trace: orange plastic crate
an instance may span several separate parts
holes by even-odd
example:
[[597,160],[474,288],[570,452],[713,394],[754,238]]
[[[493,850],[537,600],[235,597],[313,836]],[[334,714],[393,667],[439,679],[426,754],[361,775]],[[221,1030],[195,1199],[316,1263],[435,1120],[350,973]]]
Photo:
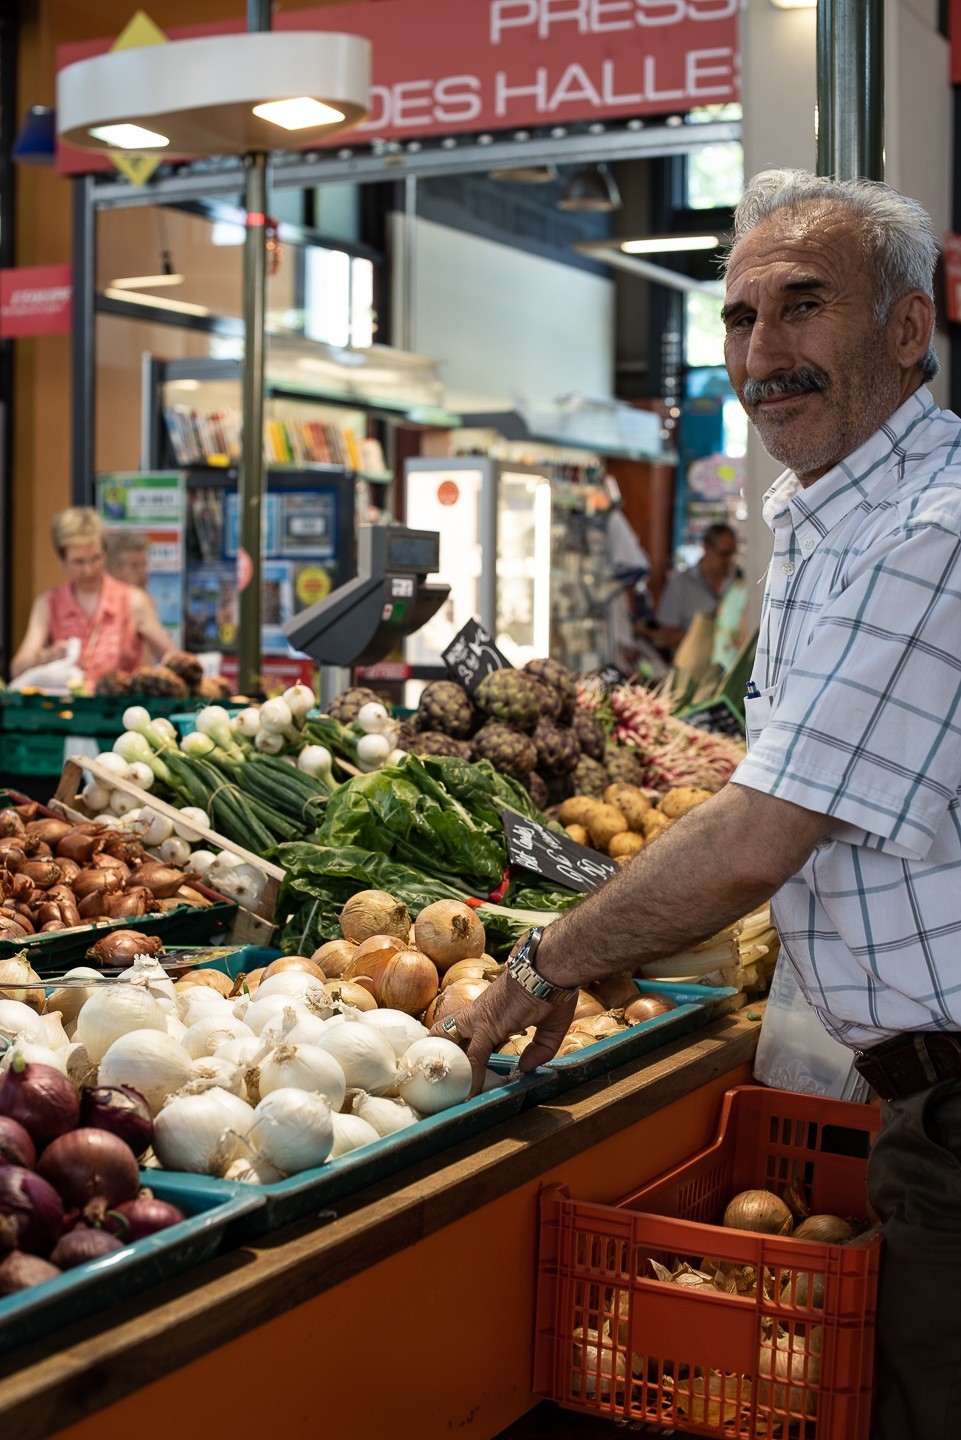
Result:
[[[557,1185],[542,1191],[534,1390],[567,1408],[734,1440],[867,1440],[870,1422],[879,1237],[842,1247],[723,1228],[718,1222],[729,1199],[742,1190],[765,1188],[779,1193],[794,1181],[803,1187],[812,1211],[866,1220],[866,1155],[880,1122],[875,1108],[747,1085],[726,1092],[717,1137],[708,1148],[612,1206],[579,1203]],[[705,1260],[723,1262],[731,1284],[749,1284],[751,1270],[762,1279],[751,1294],[691,1288],[655,1278],[652,1259],[674,1273],[683,1262],[700,1271]]]

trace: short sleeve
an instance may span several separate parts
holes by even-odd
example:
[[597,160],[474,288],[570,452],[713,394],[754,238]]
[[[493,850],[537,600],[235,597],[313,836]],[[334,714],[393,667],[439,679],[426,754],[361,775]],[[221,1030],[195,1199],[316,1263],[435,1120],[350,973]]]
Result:
[[948,530],[928,525],[904,535],[873,563],[853,563],[851,577],[821,609],[807,646],[775,688],[770,718],[733,777],[734,781],[841,820],[852,830],[838,837],[911,859],[923,859],[961,782],[961,541]]

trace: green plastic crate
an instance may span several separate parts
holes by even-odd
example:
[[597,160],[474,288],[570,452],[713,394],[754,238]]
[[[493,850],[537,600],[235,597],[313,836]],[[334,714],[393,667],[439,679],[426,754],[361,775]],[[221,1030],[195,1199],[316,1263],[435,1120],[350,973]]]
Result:
[[190,703],[181,698],[177,700],[138,696],[98,697],[69,697],[13,691],[0,693],[0,727],[5,733],[14,732],[117,737],[123,729],[122,716],[130,705],[144,705],[152,717],[167,716],[184,709]]
[[3,730],[0,734],[0,772],[6,775],[38,777],[59,776],[64,766],[66,733],[34,733]]

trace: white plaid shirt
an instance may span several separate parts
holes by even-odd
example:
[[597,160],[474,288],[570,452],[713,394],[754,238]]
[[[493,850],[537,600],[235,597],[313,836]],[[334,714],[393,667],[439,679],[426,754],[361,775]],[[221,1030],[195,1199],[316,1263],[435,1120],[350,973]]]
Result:
[[775,535],[752,683],[762,694],[746,704],[753,742],[733,781],[842,820],[837,836],[817,847],[800,872],[781,888],[773,904],[778,930],[808,998],[832,1033],[851,1046],[868,1046],[904,1030],[961,1028],[961,419],[935,405],[922,387],[860,448],[805,490],[785,471],[764,498],[764,515]]

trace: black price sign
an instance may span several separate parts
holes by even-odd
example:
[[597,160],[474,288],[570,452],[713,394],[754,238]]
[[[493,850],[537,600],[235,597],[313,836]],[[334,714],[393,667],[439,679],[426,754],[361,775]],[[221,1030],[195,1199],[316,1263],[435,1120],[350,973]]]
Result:
[[590,892],[613,875],[618,868],[616,864],[592,849],[576,842],[567,836],[559,835],[511,811],[503,811],[502,815],[510,862],[519,867],[582,892]]
[[615,665],[610,664],[590,673],[587,678],[599,682],[603,687],[608,692],[626,683],[629,677]]
[[722,698],[687,714],[682,717],[687,723],[699,729],[740,739],[744,738],[744,721],[727,700]]
[[472,693],[487,675],[501,669],[512,668],[509,661],[498,649],[491,636],[477,620],[473,619],[467,622],[451,643],[442,653],[443,660],[454,678]]

